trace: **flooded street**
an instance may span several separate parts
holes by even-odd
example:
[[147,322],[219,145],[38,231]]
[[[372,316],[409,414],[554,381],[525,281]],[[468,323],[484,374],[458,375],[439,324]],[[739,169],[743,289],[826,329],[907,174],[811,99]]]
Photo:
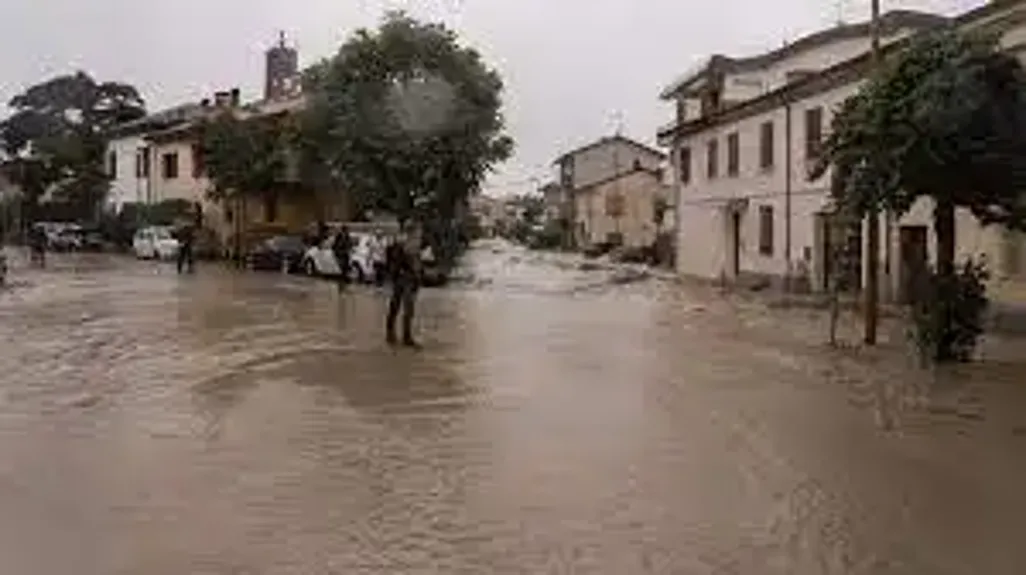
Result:
[[[999,364],[928,388],[929,401],[907,400],[904,390],[922,388],[924,374],[899,365],[871,371],[866,362],[827,352],[806,335],[825,332],[811,316],[736,304],[708,290],[656,281],[616,282],[603,271],[584,272],[523,253],[484,249],[467,256],[473,281],[421,294],[418,323],[424,350],[390,349],[383,344],[384,293],[365,287],[340,296],[329,283],[273,274],[243,274],[210,267],[180,278],[169,265],[105,256],[63,257],[45,271],[15,269],[15,286],[0,295],[0,572],[15,574],[409,574],[428,573],[919,574],[1020,574],[1026,567],[1022,530],[1026,515],[1026,384],[1022,368]],[[882,400],[893,426],[877,425]]]

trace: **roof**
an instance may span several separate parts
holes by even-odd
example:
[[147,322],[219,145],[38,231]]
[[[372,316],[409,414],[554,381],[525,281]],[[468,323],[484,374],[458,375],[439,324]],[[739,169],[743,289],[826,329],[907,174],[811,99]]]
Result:
[[244,107],[244,111],[256,115],[272,115],[284,112],[293,112],[302,110],[306,106],[307,98],[303,93],[297,93],[284,98],[276,99],[266,99],[255,102]]
[[647,153],[658,157],[662,159],[666,159],[666,154],[657,149],[620,135],[604,137],[597,140],[564,153],[558,157],[553,163],[557,165],[568,157],[577,155],[592,149],[616,142],[624,143],[634,147]]
[[[842,24],[807,35],[778,49],[755,56],[744,58],[733,58],[717,53],[695,66],[687,73],[665,88],[660,95],[660,99],[670,99],[675,94],[694,82],[714,73],[727,72],[742,72],[762,69],[794,55],[832,43],[843,40],[868,36],[870,32],[870,21],[865,21],[853,24]],[[879,23],[882,36],[891,35],[902,29],[920,30],[934,27],[949,22],[948,18],[935,14],[909,10],[894,10],[881,15]]]
[[204,107],[199,103],[186,103],[162,110],[132,121],[126,122],[114,127],[111,133],[115,138],[140,134],[157,129],[165,128],[191,120],[203,113]]
[[[865,53],[822,71],[797,80],[778,89],[755,98],[738,103],[709,116],[667,128],[659,133],[660,137],[691,135],[730,122],[746,118],[784,105],[788,103],[828,91],[839,86],[859,80],[865,76],[871,63],[872,53]],[[1007,8],[1026,3],[1026,0],[994,0],[982,6],[946,21],[954,27],[965,26]],[[886,55],[905,49],[913,40],[914,35],[881,47],[881,54]],[[1007,25],[1026,20],[1026,11],[1020,11],[1000,20]]]

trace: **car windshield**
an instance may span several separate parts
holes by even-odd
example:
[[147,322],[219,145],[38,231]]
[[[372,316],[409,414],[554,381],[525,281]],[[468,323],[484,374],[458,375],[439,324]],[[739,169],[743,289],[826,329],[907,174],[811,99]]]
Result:
[[152,231],[153,237],[158,240],[162,240],[171,239],[171,234],[169,229],[165,228],[153,228]]

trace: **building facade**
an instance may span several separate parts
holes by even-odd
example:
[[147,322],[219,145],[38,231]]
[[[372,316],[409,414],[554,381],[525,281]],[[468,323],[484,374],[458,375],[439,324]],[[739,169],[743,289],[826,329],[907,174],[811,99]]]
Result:
[[[868,52],[870,48],[870,30],[868,22],[853,24],[843,24],[808,35],[770,52],[747,58],[734,58],[719,54],[711,56],[664,89],[660,97],[675,104],[675,118],[668,128],[707,117],[725,108],[765,95],[807,75],[814,74]],[[900,10],[882,14],[879,24],[881,44],[886,45],[904,38],[918,31],[942,24],[948,20],[940,16],[916,11]]]
[[[555,160],[558,179],[555,183],[562,195],[563,216],[571,223],[570,238],[578,248],[603,243],[637,245],[649,236],[640,232],[645,226],[640,222],[627,222],[623,219],[640,213],[635,204],[651,194],[650,176],[654,176],[657,183],[661,183],[661,167],[667,156],[660,151],[619,135],[603,138],[564,154]],[[558,198],[554,186],[552,196]]]
[[121,211],[125,205],[130,203],[153,204],[166,199],[162,194],[159,178],[154,177],[153,169],[161,153],[150,146],[149,135],[187,124],[204,114],[204,103],[188,103],[157,112],[117,127],[107,145],[106,156],[106,170],[111,182],[106,204],[108,209],[116,213]]
[[640,168],[657,170],[666,156],[660,151],[622,136],[605,137],[561,155],[554,163],[558,172],[558,184],[567,190],[579,189],[624,173]]
[[669,190],[662,184],[660,171],[644,168],[637,168],[632,170],[586,186],[575,191],[573,198],[576,221],[576,241],[578,246],[587,246],[599,244],[608,244],[632,248],[642,248],[654,245],[661,225],[655,218],[658,203],[664,201]]
[[[681,274],[714,280],[737,281],[750,277],[782,281],[785,277],[816,291],[826,289],[826,274],[836,241],[850,241],[860,260],[864,250],[865,224],[848,234],[840,234],[829,200],[829,173],[814,182],[807,177],[837,107],[858,90],[870,66],[867,53],[814,73],[804,74],[767,93],[713,109],[693,120],[680,122],[661,131],[661,141],[671,147],[676,176],[677,268]],[[884,297],[902,297],[912,269],[935,259],[931,203],[924,199],[899,221],[890,223],[881,217],[881,279]],[[996,227],[982,228],[968,213],[958,213],[958,255],[986,254],[1001,281],[1018,279],[1026,269],[1022,237]],[[996,2],[958,17],[954,22],[965,29],[987,28],[1001,33],[1004,46],[1020,52],[1026,37],[1026,1]]]

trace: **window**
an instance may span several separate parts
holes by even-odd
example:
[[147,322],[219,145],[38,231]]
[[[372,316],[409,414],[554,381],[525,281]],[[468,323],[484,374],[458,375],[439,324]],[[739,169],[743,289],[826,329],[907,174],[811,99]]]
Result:
[[773,210],[772,206],[760,206],[759,211],[759,254],[770,257],[773,253]]
[[707,177],[710,179],[716,178],[718,170],[718,140],[710,140],[707,145]]
[[774,125],[772,121],[767,121],[762,124],[760,130],[760,168],[765,169],[769,169],[773,167],[774,163]]
[[108,176],[112,178],[117,178],[117,157],[116,152],[112,151],[108,153]]
[[687,104],[683,97],[678,97],[676,104],[677,123],[680,124],[684,122],[687,118]]
[[574,173],[573,158],[569,157],[564,159],[561,164],[560,181],[561,185],[565,188],[572,189],[574,182]]
[[740,155],[739,136],[740,135],[736,132],[727,135],[727,175],[734,177],[738,176],[739,172]]
[[162,175],[164,179],[176,179],[178,176],[178,156],[177,152],[173,152],[169,153],[166,153],[161,156],[162,166]]
[[806,155],[807,160],[815,160],[818,156],[821,149],[822,137],[822,107],[817,107],[805,111]]
[[136,155],[136,174],[137,178],[148,178],[150,173],[149,164],[150,164],[148,150],[140,150]]
[[690,148],[684,147],[679,150],[678,155],[678,173],[679,181],[685,185],[689,183],[691,179],[691,161],[692,161]]
[[198,144],[193,144],[191,148],[192,170],[192,178],[199,178],[203,176],[205,172],[205,166],[203,152],[201,146]]

